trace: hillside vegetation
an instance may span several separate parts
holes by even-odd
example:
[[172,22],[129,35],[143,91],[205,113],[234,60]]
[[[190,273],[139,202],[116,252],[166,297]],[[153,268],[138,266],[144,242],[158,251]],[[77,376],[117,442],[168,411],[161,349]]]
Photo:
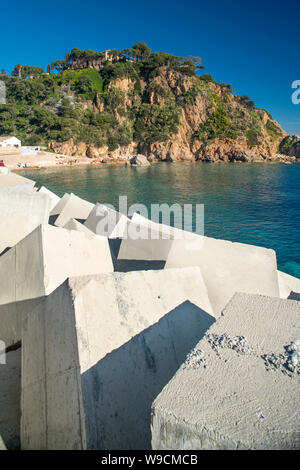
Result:
[[140,43],[131,49],[110,52],[110,60],[105,60],[103,53],[74,49],[65,59],[51,64],[52,74],[43,74],[43,69],[17,65],[12,77],[4,76],[7,87],[7,105],[0,105],[0,134],[15,134],[27,145],[44,144],[57,151],[96,157],[107,154],[111,159],[135,152],[144,152],[149,158],[165,160],[190,159],[211,161],[220,160],[248,160],[268,158],[279,152],[288,153],[288,143],[281,144],[286,134],[267,111],[255,108],[254,102],[247,97],[234,96],[231,85],[216,83],[211,75],[199,74],[201,59],[193,57],[188,59],[164,53],[152,53],[146,45]]

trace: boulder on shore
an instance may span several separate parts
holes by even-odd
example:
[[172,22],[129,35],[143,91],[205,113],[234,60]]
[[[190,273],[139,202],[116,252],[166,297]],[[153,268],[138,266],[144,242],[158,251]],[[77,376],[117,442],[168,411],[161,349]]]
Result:
[[139,154],[134,157],[130,159],[130,164],[133,166],[150,166],[150,162],[148,161],[147,157],[141,154]]

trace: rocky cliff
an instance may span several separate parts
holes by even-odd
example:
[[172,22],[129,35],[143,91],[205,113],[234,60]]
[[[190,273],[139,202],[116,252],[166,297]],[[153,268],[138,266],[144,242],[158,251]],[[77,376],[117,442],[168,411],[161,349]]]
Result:
[[[129,115],[133,111],[137,116],[146,105],[149,115],[143,117],[142,127],[139,138],[136,134],[128,145],[119,145],[115,150],[110,150],[108,145],[92,145],[82,142],[75,142],[73,138],[61,143],[53,142],[48,145],[57,152],[106,160],[115,159],[122,159],[138,152],[144,154],[151,160],[174,161],[178,160],[215,162],[219,161],[228,162],[239,161],[243,162],[279,159],[284,157],[279,155],[279,146],[286,135],[278,123],[274,121],[267,111],[255,108],[248,98],[235,96],[227,85],[221,85],[207,79],[195,77],[186,77],[179,73],[162,67],[158,76],[151,79],[139,81],[140,89],[138,93],[133,92],[137,82],[129,78],[118,78],[110,82],[107,93],[119,91],[123,98],[122,107],[115,106],[113,113],[118,122],[133,126]],[[173,106],[177,113],[178,123],[174,132],[162,140],[153,138],[150,134],[157,123],[155,113],[151,113],[151,108],[164,110]],[[105,99],[98,95],[95,102],[85,102],[85,107],[97,113],[104,113],[106,109]]]
[[100,67],[98,63],[96,68],[85,68],[65,70],[53,75],[23,82],[19,78],[7,82],[9,105],[0,110],[0,134],[10,132],[18,133],[25,143],[30,145],[45,144],[55,152],[103,161],[121,161],[137,154],[145,154],[149,160],[173,161],[240,162],[279,160],[296,160],[300,155],[300,143],[295,136],[288,136],[267,111],[256,108],[248,96],[236,96],[230,85],[217,83],[210,75],[198,76],[190,63],[163,53],[153,53],[146,63],[127,62],[107,63]]

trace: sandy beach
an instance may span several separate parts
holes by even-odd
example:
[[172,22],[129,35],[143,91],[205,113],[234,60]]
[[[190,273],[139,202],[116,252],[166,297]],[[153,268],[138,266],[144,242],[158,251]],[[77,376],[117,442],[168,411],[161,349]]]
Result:
[[124,165],[125,160],[109,160],[106,162],[96,159],[86,158],[88,157],[71,156],[44,151],[40,151],[35,155],[23,155],[19,153],[1,153],[0,157],[4,162],[5,165],[13,171],[24,170],[24,168],[37,169],[41,169],[50,168],[58,166],[75,166],[92,165],[115,164]]

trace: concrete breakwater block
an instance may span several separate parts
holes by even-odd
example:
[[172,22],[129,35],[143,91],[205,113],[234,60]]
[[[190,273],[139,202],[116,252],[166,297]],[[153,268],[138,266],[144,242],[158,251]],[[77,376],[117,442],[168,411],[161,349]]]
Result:
[[276,255],[274,251],[269,249],[238,243],[206,237],[202,237],[203,241],[201,248],[193,247],[192,243],[181,240],[174,240],[171,247],[165,267],[166,269],[171,268],[189,266],[200,266],[204,281],[207,287],[209,296],[216,317],[218,317],[230,299],[236,292],[240,292],[265,295],[279,297],[279,290]]
[[139,214],[135,212],[132,216],[131,220],[135,224],[139,225],[153,229],[155,236],[155,232],[159,232],[160,236],[160,239],[167,239],[194,240],[195,237],[199,237],[199,234],[174,227],[161,223],[156,222],[146,218]]
[[[47,225],[42,225],[6,253],[0,257],[0,307],[0,339],[5,340],[8,346],[20,340],[22,320],[30,308],[37,303],[33,301],[51,293],[70,276],[93,274],[103,272],[113,272],[113,266],[107,239],[91,234],[57,228]],[[21,301],[27,301],[23,306]]]
[[174,240],[185,240],[187,243],[197,241],[201,247],[202,238],[197,234],[189,232],[162,224],[159,224],[144,217],[137,213],[134,213],[131,220],[129,220],[127,227],[126,236],[121,242],[118,257],[119,260],[135,260],[158,261],[166,261],[168,257],[170,250]]
[[71,193],[64,196],[53,209],[51,212],[51,215],[58,215],[54,223],[55,226],[62,227],[72,218],[82,220],[86,220],[94,207],[94,204],[84,200]]
[[105,236],[111,238],[123,238],[129,219],[124,215],[116,211],[111,208],[99,203],[97,203],[94,207],[89,216],[85,222],[84,225],[95,234]]
[[11,172],[7,174],[0,174],[0,188],[13,188],[16,190],[27,189],[31,190],[35,187],[35,183],[34,181]]
[[280,298],[286,299],[287,298],[293,293],[293,295],[298,294],[300,297],[300,279],[297,278],[289,275],[280,271],[278,271],[279,288],[280,292]]
[[205,336],[191,352],[183,366],[155,400],[152,409],[152,448],[156,450],[215,449],[223,450],[238,449],[300,449],[299,399],[300,371],[300,302],[243,294],[236,294],[227,306],[222,317],[208,330]]
[[51,212],[58,203],[61,199],[60,197],[59,197],[54,193],[49,190],[45,187],[44,186],[39,189],[39,193],[43,193],[48,195],[49,196],[51,200],[50,210]]
[[0,293],[0,305],[39,297],[50,294],[55,289],[64,282],[66,278],[71,276],[93,274],[101,272],[112,272],[113,270],[108,241],[104,238],[98,237],[93,234],[84,233],[53,227],[49,225],[41,225],[9,251],[0,257],[0,278],[2,287]]
[[0,254],[6,249],[12,247],[34,230],[38,225],[48,223],[51,202],[49,196],[46,194],[35,192],[30,188],[20,190],[13,187],[0,188]]
[[187,354],[198,342],[215,320],[211,314],[211,307],[199,268],[172,270],[103,274],[69,279],[28,315],[22,338],[23,357],[22,370],[22,407],[21,444],[24,449],[150,449],[150,416],[151,404],[185,359]]
[[72,194],[66,193],[64,195],[57,203],[53,208],[50,213],[50,216],[58,216],[64,208],[68,202]]
[[13,302],[8,304],[0,305],[0,340],[4,341],[6,348],[15,347],[20,343],[21,339],[23,321],[26,316],[43,300],[43,296],[38,298],[17,302]]

